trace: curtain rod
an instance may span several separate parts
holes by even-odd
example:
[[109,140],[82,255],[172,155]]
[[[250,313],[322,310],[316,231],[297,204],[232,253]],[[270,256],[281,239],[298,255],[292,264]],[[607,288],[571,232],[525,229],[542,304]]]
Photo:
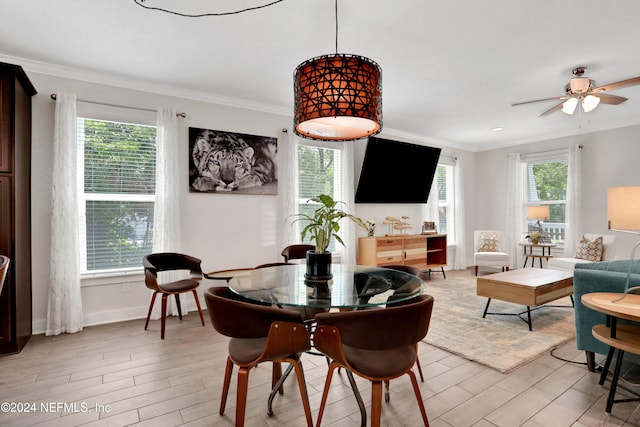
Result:
[[[81,99],[77,99],[77,101],[91,103],[99,105],[122,108],[142,110],[143,111],[156,112],[157,110],[142,108],[133,107],[121,105],[107,103],[91,101]],[[179,112],[175,114],[177,117],[186,118],[187,114],[183,112]],[[52,100],[56,100],[57,97],[55,93],[52,93],[50,96]]]

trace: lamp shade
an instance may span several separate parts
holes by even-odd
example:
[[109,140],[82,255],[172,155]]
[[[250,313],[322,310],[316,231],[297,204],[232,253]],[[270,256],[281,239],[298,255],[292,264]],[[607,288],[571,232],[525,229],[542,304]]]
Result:
[[640,186],[627,186],[625,187],[614,187],[608,189],[608,227],[612,230],[616,230],[636,232],[640,232]]
[[529,206],[527,209],[527,218],[531,220],[535,220],[539,221],[548,220],[549,218],[549,205],[543,205],[541,206]]
[[294,75],[294,131],[298,135],[309,139],[343,141],[354,140],[372,136],[380,132],[382,128],[381,69],[377,63],[365,57],[347,54],[331,54],[310,59],[297,66]]
[[578,104],[578,100],[574,97],[570,97],[563,103],[562,112],[571,115],[574,113],[576,108]]
[[583,110],[586,112],[590,112],[592,111],[598,106],[600,102],[600,98],[596,96],[592,95],[588,95],[583,99],[582,104]]

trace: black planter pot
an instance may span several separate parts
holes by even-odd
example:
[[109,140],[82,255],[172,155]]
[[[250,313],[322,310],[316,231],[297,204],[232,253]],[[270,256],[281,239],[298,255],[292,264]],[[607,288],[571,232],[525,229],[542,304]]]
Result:
[[324,281],[332,279],[331,266],[331,261],[332,257],[330,252],[318,253],[314,251],[307,251],[306,256],[306,270],[305,279],[313,281]]

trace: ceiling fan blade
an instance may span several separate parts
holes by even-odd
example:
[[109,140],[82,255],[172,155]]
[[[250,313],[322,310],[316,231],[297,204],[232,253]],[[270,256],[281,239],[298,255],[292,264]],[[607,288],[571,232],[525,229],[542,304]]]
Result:
[[568,98],[568,96],[559,96],[557,97],[547,98],[521,102],[511,104],[511,106],[515,106],[528,104],[532,103],[548,101],[557,100],[564,100]]
[[612,83],[595,88],[590,92],[595,92],[595,93],[614,90],[621,88],[640,84],[640,77],[635,77],[633,78],[624,80]]
[[564,101],[560,103],[541,113],[539,117],[543,117],[548,115],[554,112],[563,108]]
[[598,97],[599,97],[601,103],[606,104],[617,105],[629,99],[624,97],[614,95],[599,93],[594,95]]

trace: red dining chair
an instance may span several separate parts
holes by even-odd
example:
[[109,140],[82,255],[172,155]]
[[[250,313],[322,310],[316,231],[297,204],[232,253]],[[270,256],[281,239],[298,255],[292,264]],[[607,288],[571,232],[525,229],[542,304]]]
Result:
[[[212,287],[205,292],[205,299],[212,325],[220,334],[230,337],[220,409],[220,416],[224,413],[234,364],[239,367],[237,381],[236,426],[243,426],[244,422],[250,369],[263,362],[274,361],[274,366],[283,362],[291,363],[295,369],[305,416],[309,427],[313,425],[302,364],[300,360],[300,354],[310,349],[310,338],[299,313],[290,310],[248,303],[226,287]],[[280,375],[273,375],[271,387],[275,387]]]
[[[419,295],[413,303],[376,310],[353,311],[324,313],[316,315],[317,324],[314,336],[314,347],[332,360],[327,375],[320,405],[316,427],[320,427],[334,370],[342,367],[372,382],[371,409],[371,427],[379,427],[382,407],[382,383],[407,374],[410,378],[422,417],[425,426],[429,426],[428,420],[417,381],[412,369],[417,359],[417,343],[425,337],[428,331],[434,300],[431,295]],[[412,327],[398,328],[399,324],[412,325]]]

